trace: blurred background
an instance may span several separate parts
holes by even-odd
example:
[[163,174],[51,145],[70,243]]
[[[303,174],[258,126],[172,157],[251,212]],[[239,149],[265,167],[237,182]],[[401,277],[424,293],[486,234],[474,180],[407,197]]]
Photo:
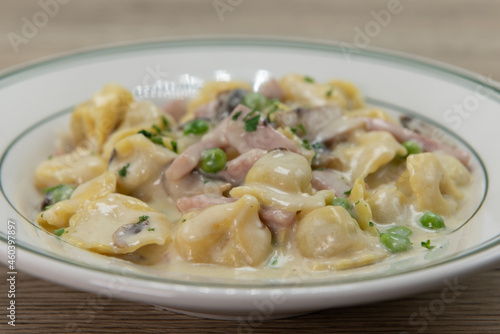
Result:
[[[473,71],[500,81],[500,0],[464,0],[446,1],[424,0],[183,0],[22,0],[0,0],[0,70],[42,58],[110,44],[161,38],[178,38],[208,36],[266,36],[344,42],[359,48],[372,47],[390,49],[437,60]],[[455,300],[443,309],[432,308],[442,299],[443,286],[422,294],[402,299],[355,307],[328,310],[296,318],[256,323],[242,328],[241,323],[199,319],[181,315],[150,305],[100,297],[43,281],[22,273],[18,275],[16,300],[18,316],[16,333],[165,333],[263,333],[279,331],[294,333],[329,332],[344,333],[480,333],[500,333],[500,270],[491,269],[458,283],[463,287]],[[0,324],[0,333],[6,333],[15,329],[5,325],[5,318]],[[0,283],[0,294],[4,296],[8,284],[3,279]]]

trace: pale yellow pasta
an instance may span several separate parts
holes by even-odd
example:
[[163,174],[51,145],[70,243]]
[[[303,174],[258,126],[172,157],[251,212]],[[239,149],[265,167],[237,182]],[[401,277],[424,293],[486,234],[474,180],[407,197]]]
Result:
[[337,81],[325,84],[313,82],[315,81],[302,75],[294,74],[290,74],[284,76],[280,81],[280,85],[283,90],[285,101],[291,102],[312,107],[319,107],[329,105],[334,105],[339,106],[344,109],[356,108],[362,106],[363,100],[355,87],[348,84]]
[[153,209],[145,203],[135,198],[120,194],[111,194],[106,197],[85,202],[81,208],[70,218],[69,227],[62,233],[62,238],[77,246],[104,254],[127,254],[147,245],[154,244],[163,245],[172,241],[172,226],[165,215]]
[[343,158],[347,160],[347,163],[352,171],[352,179],[364,178],[370,174],[375,172],[381,167],[390,162],[397,155],[403,156],[407,153],[405,148],[400,144],[394,138],[390,133],[383,131],[374,131],[370,132],[364,132],[358,135],[354,139],[354,145],[343,150],[342,154]]
[[311,167],[306,159],[302,155],[284,150],[273,150],[265,155],[257,161],[249,171],[247,175],[243,186],[233,188],[229,194],[234,197],[241,197],[244,195],[251,195],[257,198],[260,203],[290,212],[295,212],[306,209],[317,208],[325,205],[326,199],[334,197],[334,192],[330,191],[320,191],[311,196],[310,194],[312,187],[310,183],[312,175]]
[[119,85],[112,84],[108,84],[99,92],[94,95],[91,100],[85,102],[76,107],[72,114],[70,124],[71,134],[74,142],[77,146],[83,143],[86,145],[93,145],[98,152],[110,134],[117,128],[124,117],[133,99],[131,93]]
[[434,154],[439,161],[443,166],[451,180],[458,186],[465,186],[471,182],[472,177],[469,171],[459,160],[452,156],[437,152]]
[[118,192],[125,194],[130,194],[147,182],[157,177],[167,164],[173,160],[177,155],[172,151],[154,143],[142,134],[134,134],[123,139],[116,144],[112,158],[109,164],[108,169],[117,173],[121,173],[125,175],[119,175],[117,181],[117,186]]
[[432,153],[411,154],[407,159],[407,170],[398,181],[398,188],[409,195],[413,195],[415,199],[416,210],[423,211],[428,210],[438,214],[448,216],[457,208],[458,202],[464,196],[458,188],[454,181],[449,177],[447,172],[436,156]]
[[44,188],[53,187],[62,184],[78,185],[91,179],[106,171],[107,161],[98,155],[89,150],[78,148],[73,152],[48,159],[39,164],[35,171],[35,186],[40,189]]
[[371,209],[374,221],[379,224],[406,224],[408,217],[408,200],[402,192],[394,188],[380,188],[366,200]]
[[354,183],[348,198],[351,203],[353,203],[353,209],[355,217],[361,229],[368,232],[373,235],[377,235],[378,233],[375,227],[369,224],[372,220],[372,212],[369,204],[367,203],[366,199],[368,196],[363,178],[358,178]]
[[356,221],[349,214],[345,209],[339,206],[327,206],[312,211],[301,219],[297,225],[296,238],[298,248],[304,257],[316,259],[324,259],[342,256],[347,258],[354,253],[376,247],[377,239],[360,229]]
[[361,109],[357,109],[349,111],[345,113],[345,116],[350,117],[363,117],[376,118],[384,120],[392,123],[396,123],[396,122],[393,117],[392,117],[385,111],[381,109],[377,108],[373,108],[367,109],[368,108],[365,108]]
[[118,129],[119,130],[127,128],[135,128],[139,127],[143,128],[152,129],[153,125],[161,130],[165,130],[171,127],[175,127],[176,123],[172,116],[166,113],[149,101],[142,101],[140,102],[135,102],[130,105]]
[[271,234],[267,227],[259,220],[259,203],[255,197],[246,195],[233,203],[217,205],[207,208],[193,218],[188,218],[178,229],[175,239],[175,246],[180,255],[189,262],[218,264],[233,267],[254,266],[265,260],[271,252]]
[[108,171],[97,177],[78,186],[72,194],[70,199],[61,201],[54,204],[52,207],[38,215],[38,222],[50,225],[57,228],[67,227],[71,218],[82,204],[89,200],[90,201],[105,197],[110,194],[116,192],[116,176],[114,172]]

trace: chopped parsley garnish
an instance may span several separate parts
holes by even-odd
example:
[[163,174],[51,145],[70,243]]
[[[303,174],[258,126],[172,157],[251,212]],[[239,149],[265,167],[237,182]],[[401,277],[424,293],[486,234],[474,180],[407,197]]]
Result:
[[343,193],[348,196],[351,194],[352,188],[348,190]]
[[155,231],[155,228],[148,228],[148,231]]
[[315,81],[312,77],[308,76],[304,76],[304,81],[310,83],[314,83]]
[[150,138],[151,138],[153,134],[150,132],[144,129],[143,129],[139,131],[138,132],[138,133],[143,134],[145,137]]
[[172,139],[171,144],[173,152],[178,153],[178,149],[177,142],[173,140]]
[[166,147],[161,136],[157,136],[149,138],[151,141],[152,142],[159,145]]
[[304,124],[298,124],[298,128],[304,133],[302,134],[306,134],[307,132],[304,126],[302,125]]
[[187,219],[182,219],[181,223],[182,222],[185,222],[186,220]]
[[307,149],[310,150],[311,148],[311,147],[308,140],[306,139],[305,138],[302,142],[302,146]]
[[370,227],[374,226],[374,223],[370,221],[369,224]]
[[162,120],[164,128],[167,128],[169,124],[168,121],[165,116],[162,115]]
[[261,115],[257,115],[253,117],[245,120],[245,129],[247,132],[251,132],[256,131],[259,122],[260,116]]
[[128,163],[120,169],[118,173],[120,177],[126,177],[127,175],[127,171],[130,165],[130,163]]
[[140,215],[138,222],[137,220],[137,224],[138,224],[145,221],[149,219],[149,216],[145,215],[141,216]]
[[435,248],[435,246],[432,246],[430,242],[430,240],[428,240],[424,242],[422,241],[421,243],[422,247],[429,249],[429,250]]
[[53,159],[53,155],[49,155],[47,158],[48,160],[52,160]]
[[237,121],[240,115],[241,115],[242,111],[240,111],[236,112],[232,117],[232,120],[236,121],[236,119]]
[[333,88],[329,88],[329,89],[326,93],[326,97],[331,97],[333,92]]
[[159,134],[161,134],[162,130],[156,125],[154,125],[152,126],[155,131]]
[[54,206],[54,204],[46,206],[45,207],[44,209],[45,211],[48,210]]
[[56,229],[54,232],[54,233],[56,236],[60,236],[65,232],[65,228],[59,228],[61,229]]

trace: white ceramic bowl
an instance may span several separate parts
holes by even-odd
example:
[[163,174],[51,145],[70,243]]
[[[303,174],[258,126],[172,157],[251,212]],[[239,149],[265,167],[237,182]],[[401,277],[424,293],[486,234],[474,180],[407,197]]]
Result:
[[[8,225],[15,226],[16,258],[15,269],[61,284],[103,295],[156,304],[185,313],[217,318],[233,318],[246,315],[252,319],[283,317],[325,308],[351,305],[398,297],[424,290],[450,279],[496,264],[500,258],[500,172],[500,158],[495,147],[500,141],[500,94],[496,84],[487,78],[434,62],[388,52],[309,42],[243,39],[205,39],[165,41],[114,47],[82,52],[30,65],[0,75],[0,150],[3,154],[0,167],[2,197],[0,201],[1,216],[0,237],[4,246],[1,255],[2,262],[8,264],[7,239],[9,235]],[[347,79],[359,85],[370,104],[421,118],[441,128],[473,153],[472,172],[478,183],[467,209],[469,219],[464,221],[464,225],[440,241],[440,247],[433,251],[422,250],[365,268],[346,271],[334,275],[305,279],[295,275],[268,280],[222,279],[193,275],[160,272],[76,248],[45,232],[32,223],[40,198],[33,186],[33,172],[36,165],[51,153],[59,130],[67,129],[70,110],[76,104],[87,99],[107,82],[116,82],[130,89],[140,98],[152,96],[158,104],[166,101],[162,98],[192,94],[203,81],[230,78],[259,82],[270,76],[278,77],[291,72],[307,74],[321,81],[337,78]],[[155,84],[159,79],[163,86]]]

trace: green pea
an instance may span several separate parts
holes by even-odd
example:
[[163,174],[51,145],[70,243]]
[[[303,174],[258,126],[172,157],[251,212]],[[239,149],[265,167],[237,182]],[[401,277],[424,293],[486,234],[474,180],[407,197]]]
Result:
[[45,194],[45,198],[51,202],[46,204],[48,205],[54,204],[60,201],[69,199],[71,196],[76,187],[75,186],[62,184],[57,186],[43,189],[43,191]]
[[243,98],[242,103],[244,105],[251,109],[261,111],[267,106],[268,102],[267,98],[263,95],[259,93],[255,92],[253,92],[248,94]]
[[429,229],[433,229],[433,230],[445,228],[445,224],[443,218],[440,216],[430,211],[426,211],[420,219],[420,222],[422,226]]
[[351,204],[346,198],[340,197],[335,197],[330,203],[330,205],[335,206],[340,206],[347,210],[349,213],[351,209]]
[[395,234],[407,237],[412,234],[412,230],[407,227],[403,226],[396,226],[387,230],[386,233],[391,234]]
[[227,159],[225,152],[219,148],[215,148],[211,149],[207,149],[202,152],[202,156],[201,169],[208,173],[216,173],[220,171],[225,167]]
[[200,135],[205,133],[208,131],[209,127],[208,122],[202,119],[194,119],[186,124],[183,131],[184,135],[192,134],[196,135]]
[[419,144],[413,141],[406,141],[401,144],[406,148],[407,152],[406,157],[412,154],[422,153],[422,149]]
[[406,251],[412,248],[412,246],[410,240],[405,236],[399,234],[391,233],[383,233],[380,237],[380,239],[383,245],[390,251],[394,253],[396,253]]

